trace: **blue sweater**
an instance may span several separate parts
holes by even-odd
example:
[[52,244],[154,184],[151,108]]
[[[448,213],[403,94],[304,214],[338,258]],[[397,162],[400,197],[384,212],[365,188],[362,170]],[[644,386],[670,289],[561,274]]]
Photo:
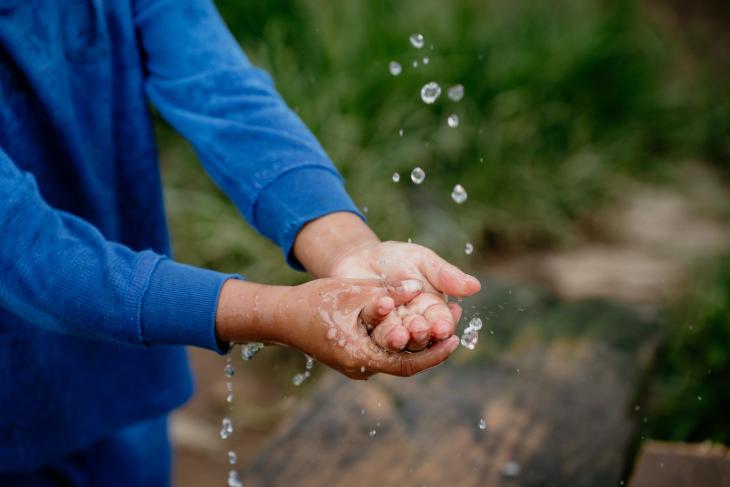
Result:
[[307,221],[335,211],[356,211],[339,176],[316,140],[276,93],[269,77],[248,62],[209,0],[0,0],[0,470],[33,468],[139,420],[163,414],[184,402],[193,391],[183,344],[222,351],[214,332],[217,293],[228,275],[187,266],[171,260],[149,104],[192,143],[208,172],[253,226],[278,244],[293,266],[291,250],[296,233]]

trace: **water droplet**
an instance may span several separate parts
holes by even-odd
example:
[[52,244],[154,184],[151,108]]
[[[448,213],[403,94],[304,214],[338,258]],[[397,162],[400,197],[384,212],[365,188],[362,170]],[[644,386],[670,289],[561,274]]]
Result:
[[422,34],[421,34],[415,33],[417,34],[412,34],[409,39],[412,46],[418,49],[421,49],[424,45],[424,38]]
[[243,484],[238,474],[235,470],[231,470],[230,472],[229,470],[228,483],[228,487],[243,487]]
[[237,455],[235,451],[229,451],[227,455],[229,464],[235,464],[237,461]]
[[233,388],[233,383],[229,381],[227,381],[226,384],[226,389],[228,392],[232,392]]
[[482,321],[479,317],[475,317],[470,320],[470,321],[467,327],[477,331],[478,331],[482,329]]
[[447,119],[447,123],[449,127],[454,128],[458,127],[460,122],[459,116],[456,114],[450,114]]
[[370,437],[374,437],[377,433],[377,430],[373,429],[369,431],[369,435]]
[[260,342],[251,342],[241,346],[241,355],[243,360],[247,361],[252,359],[264,346],[264,344]]
[[467,199],[468,195],[464,188],[458,183],[453,189],[451,194],[452,200],[458,204],[464,203]]
[[479,429],[481,430],[485,430],[486,428],[486,422],[482,417],[479,422]]
[[226,364],[224,371],[226,377],[230,378],[234,376],[235,372],[235,369],[232,364]]
[[232,403],[234,398],[233,393],[228,393],[226,397],[226,402],[228,403]]
[[361,415],[365,415],[366,412],[364,408],[362,408],[361,411]]
[[368,213],[368,208],[366,205],[363,209],[364,213]]
[[306,360],[305,364],[305,368],[306,370],[310,370],[312,369],[314,364],[314,360],[313,357],[309,356],[310,355],[305,354],[305,360]]
[[391,75],[396,76],[400,75],[402,71],[402,67],[400,63],[396,61],[391,61],[389,64],[389,71]]
[[426,175],[424,171],[424,170],[419,167],[417,167],[412,170],[411,175],[411,180],[416,184],[422,184],[425,179]]
[[299,373],[297,374],[292,378],[292,382],[294,386],[299,386],[308,378],[309,378],[310,374],[307,370],[303,373]]
[[478,341],[478,331],[468,327],[464,332],[461,338],[461,345],[470,350],[474,350]]
[[422,59],[422,63],[425,65],[429,64],[430,60],[429,57],[423,57]]
[[232,421],[228,418],[224,418],[222,421],[222,426],[220,432],[220,436],[222,439],[226,439],[230,437],[233,432],[233,426]]
[[412,66],[413,68],[417,68],[419,63],[418,64],[418,60],[414,59],[412,62]]
[[421,97],[425,104],[433,104],[441,94],[441,88],[437,83],[432,81],[424,85],[421,90]]
[[517,462],[511,461],[505,464],[502,468],[501,473],[506,477],[517,477],[521,472],[521,466]]
[[464,94],[464,87],[462,84],[458,84],[448,88],[447,93],[448,98],[455,102],[459,102],[463,98]]
[[392,178],[393,182],[398,183],[400,179],[400,177],[399,173],[395,172],[394,174],[393,172]]
[[402,128],[398,130],[400,131],[398,132],[400,137],[402,137],[404,135],[404,131]]
[[465,246],[465,254],[467,255],[471,255],[473,252],[474,248],[472,244],[468,242],[467,242]]

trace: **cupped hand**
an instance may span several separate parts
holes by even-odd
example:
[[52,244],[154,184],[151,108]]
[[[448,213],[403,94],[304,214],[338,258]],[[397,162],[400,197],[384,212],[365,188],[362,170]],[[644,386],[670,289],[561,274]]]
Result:
[[[481,288],[479,281],[443,259],[430,249],[416,244],[397,242],[377,242],[369,241],[349,249],[334,260],[330,276],[363,279],[381,279],[387,282],[402,281],[422,281],[424,292],[411,307],[401,308],[392,316],[387,313],[368,317],[368,324],[377,325],[372,335],[377,344],[390,350],[401,350],[406,347],[411,350],[418,350],[431,340],[443,340],[453,335],[462,309],[455,303],[447,303],[444,295],[455,297],[465,297],[477,293]],[[393,308],[406,303],[393,302]]]
[[[385,286],[381,280],[359,280],[331,278],[316,280],[288,289],[280,301],[277,310],[276,322],[285,324],[285,330],[280,333],[280,341],[299,349],[325,364],[354,379],[366,379],[375,373],[381,372],[401,376],[409,376],[432,367],[444,361],[459,344],[455,336],[416,353],[387,351],[380,347],[369,334],[364,321],[382,314],[384,303],[404,302],[413,301],[419,290],[414,290],[408,286]],[[376,328],[374,333],[382,333]]]

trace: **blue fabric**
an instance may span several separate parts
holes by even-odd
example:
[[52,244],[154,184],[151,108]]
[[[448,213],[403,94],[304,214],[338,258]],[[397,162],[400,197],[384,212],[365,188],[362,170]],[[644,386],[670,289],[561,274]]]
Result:
[[170,485],[171,450],[168,436],[167,417],[163,416],[128,426],[109,437],[102,438],[89,447],[69,454],[50,463],[28,471],[24,471],[0,473],[0,485],[7,487],[162,487]]
[[335,211],[357,212],[339,176],[316,140],[277,94],[269,77],[248,62],[209,0],[0,0],[0,341],[0,470],[33,468],[69,452],[83,448],[129,424],[165,413],[185,401],[192,391],[184,343],[222,352],[226,346],[216,342],[214,323],[217,297],[224,280],[235,276],[194,268],[171,260],[149,103],[193,144],[206,169],[251,224],[281,247],[292,266],[300,267],[290,254],[297,232],[307,221]]

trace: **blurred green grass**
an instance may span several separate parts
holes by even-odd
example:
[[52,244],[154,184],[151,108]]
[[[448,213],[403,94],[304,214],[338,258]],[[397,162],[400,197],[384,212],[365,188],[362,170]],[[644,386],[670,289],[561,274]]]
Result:
[[[656,178],[676,160],[695,158],[724,164],[729,160],[730,98],[705,80],[709,77],[704,65],[688,57],[672,34],[632,1],[565,0],[558,2],[507,1],[355,1],[326,3],[314,0],[279,0],[246,4],[233,0],[218,1],[222,16],[253,61],[271,72],[281,93],[319,138],[346,179],[348,189],[383,239],[415,239],[464,264],[463,245],[468,239],[480,250],[541,248],[580,238],[581,224],[590,220],[595,210],[620,195],[626,177]],[[211,267],[238,271],[264,281],[295,282],[302,277],[283,268],[280,255],[241,223],[235,211],[205,178],[190,149],[163,124],[160,131],[168,205],[177,254],[182,260]],[[435,79],[445,91],[436,105],[426,105],[419,100],[420,86]],[[458,208],[448,197],[454,184],[462,183],[469,193],[468,203]],[[445,88],[461,82],[467,95],[458,104],[446,99]],[[416,188],[407,175],[417,165],[427,170],[426,183]],[[425,47],[419,51],[410,45],[407,37],[416,31],[425,34]],[[393,78],[386,67],[392,59],[403,64],[403,74]],[[451,112],[461,116],[460,128],[448,128],[446,118]],[[401,183],[390,181],[394,171],[401,172]]]

